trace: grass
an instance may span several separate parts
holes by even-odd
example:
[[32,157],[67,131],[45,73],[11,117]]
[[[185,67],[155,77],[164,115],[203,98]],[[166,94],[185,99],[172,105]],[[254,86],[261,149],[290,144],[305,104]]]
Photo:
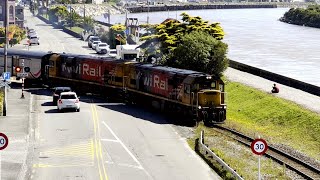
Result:
[[80,27],[76,27],[78,26],[71,27],[71,30],[70,27],[65,26],[65,28],[66,28],[76,33],[80,34],[85,30]]
[[305,154],[318,160],[320,160],[320,156],[319,152],[320,146],[320,115],[305,109],[296,104],[286,100],[282,99],[241,84],[232,82],[227,82],[226,89],[228,96],[228,105],[226,125],[234,128],[238,130],[254,137],[260,136],[266,139],[268,143],[277,144],[283,144],[291,147]]
[[[245,179],[256,179],[258,174],[258,167],[257,169],[258,161],[258,157],[251,152],[250,148],[247,147],[235,141],[231,138],[227,136],[223,135],[216,131],[211,128],[206,127],[201,123],[197,128],[195,132],[195,138],[200,137],[200,131],[204,129],[205,135],[205,144],[209,145],[209,146],[214,153],[224,161],[231,167],[240,175]],[[273,179],[284,180],[291,179],[284,173],[285,167],[273,162],[272,160],[261,156],[261,174],[263,179]],[[198,153],[215,172],[223,179],[235,179],[230,173],[226,171],[214,160],[208,157]],[[189,139],[188,142],[191,147],[195,147],[195,140]]]
[[[305,109],[294,103],[244,85],[226,80],[226,88],[228,99],[227,119],[224,125],[235,129],[253,137],[260,137],[265,139],[268,144],[280,144],[285,145],[305,154],[310,157],[320,161],[320,156],[319,152],[320,146],[320,115]],[[201,124],[195,129],[195,137],[188,140],[189,145],[194,149],[196,138],[200,138],[200,131],[205,130],[205,143],[221,158],[241,175],[246,179],[256,179],[257,173],[257,156],[253,154],[249,148],[242,145],[227,136],[223,135],[211,128],[206,127]],[[264,157],[260,160],[262,166],[261,171],[264,178],[269,179],[292,179],[284,172],[286,168]],[[209,165],[214,165],[214,170],[223,177],[225,176],[224,172],[208,157],[200,155]],[[228,180],[228,177],[223,178]]]

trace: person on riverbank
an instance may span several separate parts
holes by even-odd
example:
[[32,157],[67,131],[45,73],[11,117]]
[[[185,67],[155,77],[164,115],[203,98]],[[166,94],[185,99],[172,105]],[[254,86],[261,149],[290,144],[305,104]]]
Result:
[[275,83],[273,87],[272,86],[272,91],[270,92],[275,93],[279,93],[279,89]]

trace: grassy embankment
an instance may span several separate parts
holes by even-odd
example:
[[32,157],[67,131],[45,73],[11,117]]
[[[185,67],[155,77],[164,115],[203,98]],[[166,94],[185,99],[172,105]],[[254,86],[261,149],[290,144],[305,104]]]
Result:
[[[228,96],[227,120],[225,126],[231,127],[237,130],[253,137],[260,137],[266,139],[268,144],[285,145],[305,154],[310,157],[319,161],[320,157],[319,151],[320,147],[320,115],[305,109],[296,104],[244,85],[233,82],[227,82],[226,89]],[[250,149],[236,143],[229,138],[221,135],[214,130],[200,125],[196,130],[196,136],[188,142],[193,146],[195,138],[199,137],[200,132],[203,128],[205,131],[206,143],[229,164],[236,169],[240,174],[249,179],[254,178],[257,170],[257,158],[252,154]],[[283,168],[276,166],[270,160],[266,159],[263,162],[264,173],[271,177],[285,179],[289,178],[283,172]]]

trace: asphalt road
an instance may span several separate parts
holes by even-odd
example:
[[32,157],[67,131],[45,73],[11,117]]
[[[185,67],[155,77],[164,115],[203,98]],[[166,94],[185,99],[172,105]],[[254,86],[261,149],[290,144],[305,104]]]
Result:
[[[102,179],[119,180],[134,179],[138,180],[151,179],[179,179],[183,180],[190,179],[220,179],[209,167],[206,163],[195,154],[186,143],[186,139],[181,137],[173,124],[164,117],[137,107],[131,107],[89,97],[81,97],[81,112],[75,112],[57,113],[56,107],[51,105],[52,97],[52,92],[48,90],[33,90],[33,117],[32,121],[34,136],[30,140],[33,148],[29,152],[27,161],[29,166],[27,179],[47,179]],[[40,45],[33,45],[30,50],[91,54],[92,50],[86,48],[86,42],[81,41],[47,25],[27,11],[26,15],[28,27],[36,29],[40,38]],[[24,45],[18,45],[13,48],[24,48]]]
[[30,159],[32,166],[29,179],[56,179],[108,179],[112,180],[117,179],[122,180],[131,179],[135,180],[154,179],[179,179],[183,180],[190,179],[219,179],[215,174],[188,146],[185,140],[174,129],[167,119],[158,114],[146,111],[138,107],[127,106],[120,103],[107,102],[104,100],[91,97],[81,97],[81,112],[71,112],[59,113],[52,104],[51,90],[33,90],[34,98],[34,104],[36,115],[34,120],[35,128],[35,138],[33,155]]
[[[93,55],[97,55],[96,52],[87,46],[87,42],[79,40],[79,39],[72,36],[62,31],[62,29],[57,29],[46,23],[42,21],[38,18],[32,15],[30,11],[26,9],[25,14],[26,21],[24,25],[31,29],[35,29],[39,37],[40,45],[33,44],[29,47],[29,51],[52,51],[57,53],[61,53],[63,52],[67,53],[86,54]],[[16,45],[12,48],[19,49],[28,50],[28,46],[24,45],[27,43],[27,38],[18,45]]]

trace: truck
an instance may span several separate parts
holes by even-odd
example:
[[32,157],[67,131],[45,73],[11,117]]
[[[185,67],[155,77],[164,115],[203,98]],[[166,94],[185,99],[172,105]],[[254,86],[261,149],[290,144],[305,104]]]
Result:
[[140,48],[138,48],[138,45],[117,45],[116,48],[116,56],[115,54],[116,59],[127,60],[131,60],[138,59],[140,54]]

